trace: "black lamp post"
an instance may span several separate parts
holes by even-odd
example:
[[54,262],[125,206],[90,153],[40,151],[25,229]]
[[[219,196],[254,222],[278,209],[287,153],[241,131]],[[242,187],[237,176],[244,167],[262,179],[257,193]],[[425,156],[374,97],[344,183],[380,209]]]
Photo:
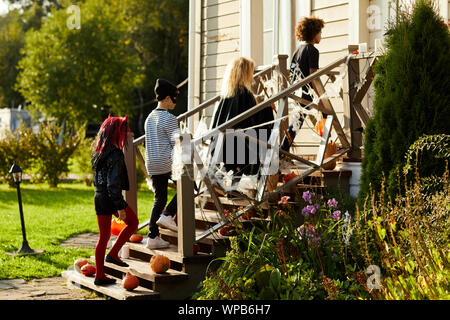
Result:
[[18,251],[17,250],[16,254],[34,254],[41,253],[44,251],[42,250],[36,250],[36,251],[30,248],[27,241],[26,236],[25,226],[23,214],[22,203],[20,188],[20,184],[22,181],[22,169],[15,163],[14,163],[9,172],[12,176],[16,184],[17,190],[19,207],[21,222],[22,231],[23,239],[22,245]]

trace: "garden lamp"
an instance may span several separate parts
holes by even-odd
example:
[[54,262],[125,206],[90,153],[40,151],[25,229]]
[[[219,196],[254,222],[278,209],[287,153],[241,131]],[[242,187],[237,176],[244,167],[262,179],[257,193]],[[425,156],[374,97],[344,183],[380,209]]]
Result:
[[36,251],[30,248],[27,241],[26,236],[25,226],[23,214],[22,203],[20,188],[20,184],[22,181],[22,169],[15,163],[14,163],[11,168],[9,172],[12,176],[16,184],[18,197],[20,215],[23,239],[22,245],[18,251],[17,250],[16,254],[34,254],[41,253],[44,251],[42,250],[36,250]]

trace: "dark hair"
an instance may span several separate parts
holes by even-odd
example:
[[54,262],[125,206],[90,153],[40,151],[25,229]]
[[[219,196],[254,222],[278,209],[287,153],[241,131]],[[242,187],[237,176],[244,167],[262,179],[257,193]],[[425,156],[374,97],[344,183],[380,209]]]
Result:
[[314,39],[317,34],[321,32],[321,31],[324,26],[324,22],[322,19],[314,17],[305,17],[297,23],[295,31],[296,38],[300,41],[303,41],[310,42]]
[[129,130],[128,120],[127,116],[123,117],[112,117],[109,115],[107,119],[105,119],[101,125],[96,137],[92,146],[91,163],[93,170],[96,167],[100,159],[101,159],[112,150],[116,144],[121,150],[126,144],[126,135]]

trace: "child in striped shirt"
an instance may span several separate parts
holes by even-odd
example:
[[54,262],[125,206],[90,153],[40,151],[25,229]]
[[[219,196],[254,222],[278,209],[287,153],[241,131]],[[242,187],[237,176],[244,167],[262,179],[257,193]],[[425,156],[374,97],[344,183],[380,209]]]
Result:
[[169,242],[161,239],[158,226],[170,229],[177,232],[177,226],[174,220],[177,210],[177,197],[175,195],[167,207],[163,215],[162,214],[167,201],[167,195],[168,181],[171,177],[173,150],[175,143],[175,136],[179,131],[177,118],[167,111],[174,109],[176,104],[176,98],[179,93],[178,89],[173,84],[166,80],[162,79],[158,79],[156,83],[155,90],[156,97],[158,101],[158,106],[150,113],[145,122],[146,166],[148,173],[151,177],[154,191],[154,201],[149,226],[149,233],[146,245],[147,248],[152,249],[165,248],[169,246]]

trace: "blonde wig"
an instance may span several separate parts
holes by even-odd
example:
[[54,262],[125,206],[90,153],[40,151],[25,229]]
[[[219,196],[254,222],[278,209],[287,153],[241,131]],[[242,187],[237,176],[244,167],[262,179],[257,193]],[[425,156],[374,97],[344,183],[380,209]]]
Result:
[[227,67],[224,75],[223,80],[221,94],[222,98],[228,98],[234,96],[239,88],[247,88],[251,93],[252,91],[253,76],[255,64],[252,59],[243,57],[239,57],[230,62]]

